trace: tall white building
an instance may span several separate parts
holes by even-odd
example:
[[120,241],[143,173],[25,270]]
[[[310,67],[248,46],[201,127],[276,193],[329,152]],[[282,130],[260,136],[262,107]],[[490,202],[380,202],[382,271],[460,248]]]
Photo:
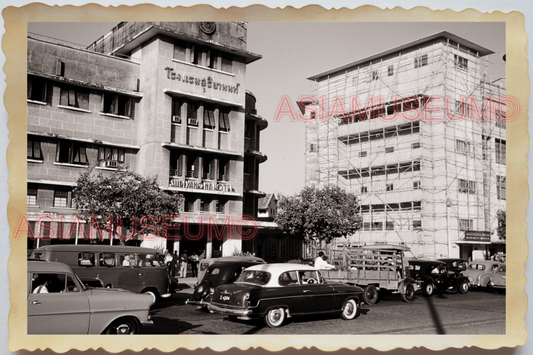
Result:
[[471,257],[473,249],[493,254],[505,250],[505,242],[497,234],[497,211],[506,209],[506,144],[504,107],[498,99],[505,94],[505,79],[494,80],[487,75],[489,49],[447,32],[441,32],[311,77],[315,87],[314,99],[306,102],[306,115],[313,118],[306,125],[306,184],[335,184],[360,196],[363,227],[348,239],[353,244],[378,243],[403,243],[410,247],[414,255],[428,257]]

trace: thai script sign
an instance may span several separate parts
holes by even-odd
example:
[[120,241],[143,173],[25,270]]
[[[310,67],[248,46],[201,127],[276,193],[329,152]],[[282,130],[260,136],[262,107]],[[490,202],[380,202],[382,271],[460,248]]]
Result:
[[180,81],[188,84],[193,85],[199,86],[203,88],[218,90],[231,93],[238,94],[240,85],[239,83],[233,86],[232,85],[216,82],[209,76],[207,78],[194,76],[188,74],[184,74],[176,73],[173,68],[167,67],[165,69],[167,72],[167,79]]
[[170,186],[172,187],[189,189],[204,190],[212,191],[229,192],[235,192],[235,189],[229,184],[214,183],[208,182],[186,181],[178,179],[171,179],[170,182]]
[[490,231],[465,231],[464,241],[475,241],[486,242],[490,242]]

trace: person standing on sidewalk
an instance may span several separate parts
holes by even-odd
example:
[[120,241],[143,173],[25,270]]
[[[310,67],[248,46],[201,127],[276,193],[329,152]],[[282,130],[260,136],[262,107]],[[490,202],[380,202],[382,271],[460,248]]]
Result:
[[187,250],[183,250],[185,251],[181,254],[180,261],[180,276],[181,278],[185,278],[187,277],[187,273],[188,259]]
[[190,255],[189,260],[191,264],[192,276],[193,278],[198,277],[198,265],[199,259],[197,254],[195,253],[197,252],[193,252],[191,256]]
[[177,254],[177,251],[174,251],[174,254],[172,255],[172,259],[170,263],[170,272],[169,272],[171,277],[175,277],[176,273],[176,269],[179,264],[179,258]]

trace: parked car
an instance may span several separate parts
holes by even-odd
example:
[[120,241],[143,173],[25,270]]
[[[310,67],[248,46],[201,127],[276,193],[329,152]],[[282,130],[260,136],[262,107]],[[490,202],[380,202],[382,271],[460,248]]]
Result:
[[280,327],[287,317],[311,314],[338,313],[343,319],[350,320],[356,318],[363,290],[359,287],[338,283],[327,283],[318,270],[311,266],[298,264],[286,263],[282,264],[263,264],[252,266],[246,269],[233,284],[223,285],[216,288],[208,307],[210,311],[228,315],[233,319],[263,319],[268,327]]
[[475,287],[484,287],[489,289],[494,288],[506,288],[506,267],[505,263],[489,260],[473,260],[464,273],[464,275],[469,278],[470,286]]
[[195,288],[193,294],[186,302],[188,304],[206,307],[211,300],[211,297],[214,292],[215,288],[221,285],[228,284],[235,282],[245,268],[262,263],[258,261],[227,261],[225,262],[216,262],[210,265],[206,271],[200,283]]
[[33,251],[31,257],[36,259],[61,262],[71,266],[83,282],[88,286],[102,285],[107,288],[122,288],[133,292],[150,294],[156,301],[161,297],[165,298],[170,296],[170,282],[166,266],[162,255],[153,249],[130,246],[84,245],[50,245],[38,248]]
[[87,288],[81,281],[70,266],[63,263],[42,261],[27,261],[27,268],[27,328],[28,334],[136,334],[140,326],[153,324],[148,313],[154,301],[150,295],[133,293],[124,289]]
[[411,278],[412,276],[421,291],[427,296],[431,296],[435,291],[444,292],[448,291],[457,292],[463,294],[468,292],[469,288],[468,278],[453,271],[448,271],[446,263],[441,261],[433,260],[410,259],[409,261]]
[[216,262],[221,262],[244,261],[251,261],[259,263],[266,263],[264,259],[254,256],[224,256],[226,257],[208,258],[200,260],[199,265],[198,276],[198,280],[202,280],[204,275],[204,274],[210,265]]
[[447,267],[448,271],[452,271],[458,274],[460,274],[466,270],[467,268],[469,263],[467,259],[457,258],[442,258],[436,260],[445,262]]

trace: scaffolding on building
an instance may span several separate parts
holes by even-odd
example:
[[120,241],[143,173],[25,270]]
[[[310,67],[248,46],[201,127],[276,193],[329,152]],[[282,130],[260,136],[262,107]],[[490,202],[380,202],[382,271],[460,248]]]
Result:
[[[496,212],[498,199],[505,200],[505,122],[495,119],[494,112],[499,112],[497,99],[505,95],[505,88],[494,84],[488,73],[489,61],[477,53],[448,40],[405,53],[397,53],[395,58],[365,63],[313,82],[313,93],[318,103],[315,115],[317,156],[315,179],[308,182],[320,185],[333,184],[360,196],[361,213],[371,217],[364,219],[362,230],[368,234],[367,239],[354,242],[394,242],[410,245],[420,256],[437,257],[451,256],[451,240],[452,228],[457,233],[464,230],[494,230],[497,226]],[[409,117],[410,103],[420,111],[420,117],[411,120],[387,119],[389,112],[404,113]],[[452,111],[453,117],[474,113],[474,119],[463,118],[462,122],[446,118],[446,111]],[[402,201],[401,196],[409,196],[414,192],[421,196],[419,200]],[[435,109],[435,97],[444,97],[443,109]],[[382,101],[364,108],[369,98],[382,98]],[[356,124],[365,125],[368,129],[349,129]],[[352,103],[355,96],[360,105],[356,111]],[[440,112],[443,121],[431,121]],[[497,104],[492,106],[482,106],[487,100]],[[412,240],[406,240],[406,234],[400,231],[409,231]],[[379,222],[374,222],[374,213],[379,213]],[[482,119],[476,118],[478,108]],[[368,124],[381,119],[381,123]],[[470,106],[475,102],[481,106]],[[363,149],[363,142],[368,142]]]

